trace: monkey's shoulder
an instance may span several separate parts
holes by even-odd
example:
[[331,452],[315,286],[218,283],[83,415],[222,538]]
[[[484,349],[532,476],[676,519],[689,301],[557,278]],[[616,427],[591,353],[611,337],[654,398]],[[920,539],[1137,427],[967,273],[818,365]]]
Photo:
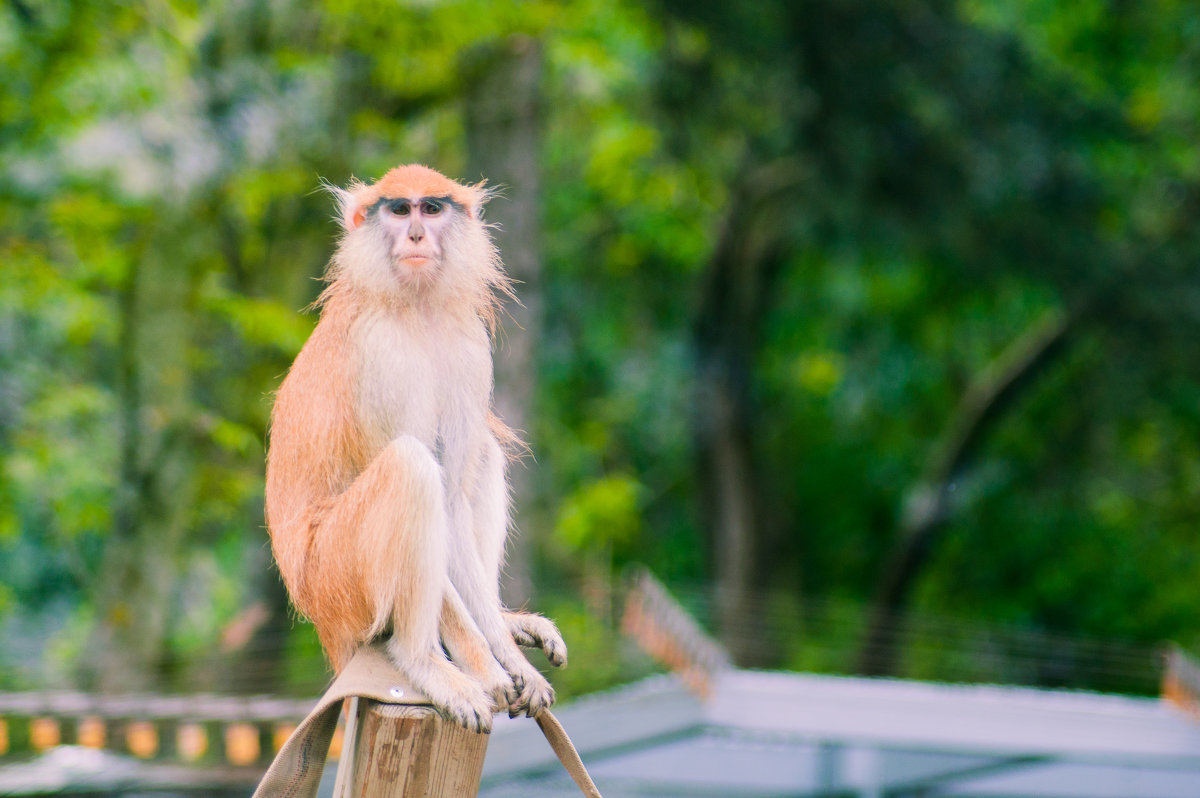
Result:
[[344,330],[335,329],[333,325],[318,324],[294,360],[277,392],[275,404],[277,412],[281,405],[308,404],[315,402],[325,405],[349,399],[349,395],[345,388],[350,378],[350,371],[347,355],[349,348]]

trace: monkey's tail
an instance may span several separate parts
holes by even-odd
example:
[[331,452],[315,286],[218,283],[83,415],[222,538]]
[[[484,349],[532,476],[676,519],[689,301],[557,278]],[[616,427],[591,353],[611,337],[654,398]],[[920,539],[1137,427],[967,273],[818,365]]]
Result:
[[595,785],[585,767],[578,752],[558,719],[548,710],[544,710],[534,717],[556,755],[576,784],[587,798],[603,798]]

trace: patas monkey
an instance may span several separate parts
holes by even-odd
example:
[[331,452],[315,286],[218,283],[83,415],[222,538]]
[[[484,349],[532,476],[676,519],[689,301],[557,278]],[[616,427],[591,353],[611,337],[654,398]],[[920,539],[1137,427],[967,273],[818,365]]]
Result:
[[312,620],[333,668],[339,672],[360,643],[387,635],[386,649],[396,665],[447,717],[477,731],[489,730],[495,709],[535,716],[554,702],[553,689],[516,646],[539,646],[555,666],[566,662],[566,648],[554,624],[539,615],[503,612],[497,583],[509,521],[505,444],[513,435],[491,412],[492,379],[491,338],[498,298],[511,290],[480,213],[487,195],[482,186],[461,185],[424,166],[410,165],[394,168],[376,182],[335,189],[344,233],[327,273],[328,285],[318,301],[321,319],[278,391],[273,413],[267,468],[266,511],[276,560],[297,610]]

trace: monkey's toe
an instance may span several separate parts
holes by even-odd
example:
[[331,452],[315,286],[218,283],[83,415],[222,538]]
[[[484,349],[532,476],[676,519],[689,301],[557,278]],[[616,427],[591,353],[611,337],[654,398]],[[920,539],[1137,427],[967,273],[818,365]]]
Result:
[[445,719],[476,733],[490,733],[493,723],[492,699],[480,691],[479,695],[464,696],[454,701],[443,704],[435,704],[436,708]]
[[486,708],[473,708],[465,712],[462,717],[456,721],[471,732],[487,734],[491,731],[493,724],[493,719],[494,715],[490,707]]

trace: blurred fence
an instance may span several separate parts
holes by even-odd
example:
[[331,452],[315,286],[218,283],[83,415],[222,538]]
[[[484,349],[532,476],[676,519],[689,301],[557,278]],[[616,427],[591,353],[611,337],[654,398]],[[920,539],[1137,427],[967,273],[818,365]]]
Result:
[[[1156,695],[1161,687],[1166,646],[1118,640],[1099,639],[1016,625],[989,624],[946,615],[912,612],[891,618],[890,633],[898,640],[901,656],[895,677],[948,682],[989,683],[1077,689],[1146,695]],[[737,663],[742,666],[810,672],[852,674],[859,659],[867,625],[868,609],[862,602],[807,598],[802,600],[787,595],[759,593],[746,603],[747,611],[735,621],[742,625],[752,661]],[[716,630],[718,593],[710,586],[670,584],[671,593],[707,629]]]
[[[328,674],[318,652],[297,658],[283,637],[262,639],[233,653],[213,651],[186,664],[189,684],[213,690],[237,668],[247,688],[260,694],[287,688],[310,699],[203,694],[177,695],[178,685],[166,685],[157,693],[98,695],[59,690],[0,693],[0,756],[47,749],[62,743],[121,752],[149,760],[246,766],[267,762],[322,690]],[[895,676],[923,680],[1061,687],[1146,695],[1158,694],[1164,679],[1164,650],[1161,646],[1087,638],[1022,627],[973,622],[947,616],[913,613],[895,617],[891,632],[899,639],[902,658]],[[738,666],[823,673],[852,673],[864,636],[867,614],[864,604],[761,592],[746,603],[747,611],[740,619],[753,659]],[[546,586],[536,605],[559,620],[574,655],[569,671],[548,673],[567,697],[638,679],[658,669],[619,629],[630,583],[617,580],[583,591],[576,585]],[[709,585],[672,583],[665,588],[695,622],[696,630],[720,639],[716,626],[718,593]],[[277,667],[259,673],[245,665],[248,654],[253,661],[289,663],[290,677],[280,681]],[[0,684],[39,687],[34,672],[23,670]]]
[[[62,691],[0,693],[0,755],[44,751],[64,743],[108,750],[141,758],[214,766],[250,766],[266,764],[312,707],[315,701],[261,697],[243,697],[206,694],[190,695],[109,695]],[[340,750],[340,740],[335,740],[334,751]]]

